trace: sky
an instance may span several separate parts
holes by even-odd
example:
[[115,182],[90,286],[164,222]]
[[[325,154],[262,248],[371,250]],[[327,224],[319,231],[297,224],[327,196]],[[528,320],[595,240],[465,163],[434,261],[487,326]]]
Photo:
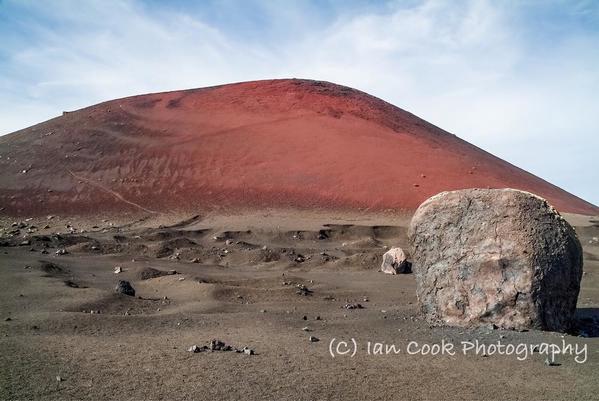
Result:
[[101,0],[0,0],[0,136],[73,110],[107,100],[144,93],[200,87],[257,79],[298,78],[325,80],[360,89],[411,112],[452,133],[599,206],[599,1],[554,0],[490,1],[479,0],[331,1],[288,1],[228,0],[217,1]]

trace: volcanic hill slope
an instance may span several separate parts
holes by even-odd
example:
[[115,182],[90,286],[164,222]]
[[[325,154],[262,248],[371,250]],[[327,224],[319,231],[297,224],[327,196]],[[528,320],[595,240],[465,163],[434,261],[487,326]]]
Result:
[[144,95],[110,101],[76,111],[0,138],[0,201],[5,213],[21,215],[66,212],[88,214],[99,210],[115,212],[153,212],[215,210],[270,207],[299,208],[394,210],[413,210],[425,199],[441,191],[471,187],[516,188],[531,191],[546,198],[561,211],[592,215],[599,214],[598,208],[388,103],[359,91],[330,83],[295,79],[250,82],[199,89]]

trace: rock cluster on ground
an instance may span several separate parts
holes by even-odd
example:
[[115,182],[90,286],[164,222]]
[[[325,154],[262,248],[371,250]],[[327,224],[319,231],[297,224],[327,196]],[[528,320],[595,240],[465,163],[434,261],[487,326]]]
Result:
[[547,201],[530,193],[509,189],[472,189],[440,193],[424,202],[418,209],[412,219],[408,234],[412,245],[413,266],[417,283],[417,294],[422,310],[430,321],[460,326],[494,324],[501,328],[516,329],[534,328],[555,331],[564,331],[570,328],[576,307],[582,273],[582,249],[574,230]]
[[213,352],[224,351],[222,352],[233,351],[239,353],[243,353],[247,355],[253,355],[255,354],[254,350],[248,347],[238,348],[226,344],[222,341],[215,339],[210,341],[209,345],[200,346],[194,345],[188,348],[188,352],[196,353],[205,352]]

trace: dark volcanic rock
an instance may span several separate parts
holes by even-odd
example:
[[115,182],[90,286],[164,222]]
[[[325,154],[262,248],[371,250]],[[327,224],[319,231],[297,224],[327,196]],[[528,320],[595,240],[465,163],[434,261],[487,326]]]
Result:
[[214,339],[210,341],[209,349],[212,351],[230,351],[234,349],[229,345],[226,345],[224,342],[219,340]]
[[130,296],[135,296],[135,290],[128,281],[120,280],[117,285],[115,289],[116,292],[119,293]]
[[346,303],[343,308],[346,309],[350,310],[357,309],[364,309],[364,308],[361,304],[357,303]]
[[156,269],[150,267],[146,267],[140,271],[138,275],[139,279],[144,280],[146,280],[171,274],[173,274],[168,272]]
[[57,276],[64,275],[70,272],[69,271],[69,270],[57,264],[47,261],[40,261],[40,267],[39,265],[40,270],[46,274],[48,276]]
[[429,320],[459,326],[495,324],[501,328],[520,329],[535,328],[547,330],[564,331],[570,328],[576,307],[582,273],[582,253],[581,246],[574,230],[546,200],[529,193],[510,189],[471,189],[441,193],[425,201],[418,209],[413,217],[408,234],[413,247],[413,267],[416,277],[418,299],[424,312]]
[[297,290],[296,292],[298,295],[307,296],[312,295],[313,291],[306,287],[305,285],[301,284],[297,284],[296,286]]

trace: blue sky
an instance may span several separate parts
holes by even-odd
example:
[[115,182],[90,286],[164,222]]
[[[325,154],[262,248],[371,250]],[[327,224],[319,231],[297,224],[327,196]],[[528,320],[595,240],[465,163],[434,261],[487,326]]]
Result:
[[484,149],[594,203],[599,205],[599,1],[414,1],[209,1],[109,0],[49,1],[0,0],[0,135],[12,132],[71,110],[118,97],[158,91],[198,87],[247,80],[292,77],[326,80],[358,88],[406,109]]

